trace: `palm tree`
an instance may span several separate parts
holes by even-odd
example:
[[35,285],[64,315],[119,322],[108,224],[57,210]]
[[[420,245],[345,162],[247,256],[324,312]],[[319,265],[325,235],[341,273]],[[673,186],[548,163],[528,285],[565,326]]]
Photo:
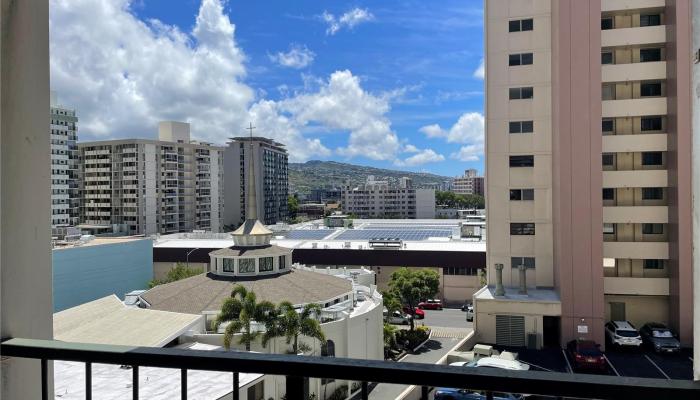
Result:
[[292,352],[297,355],[300,350],[305,351],[310,348],[304,343],[299,341],[299,336],[305,336],[317,339],[323,343],[325,340],[325,336],[322,331],[320,324],[316,317],[321,313],[321,306],[317,304],[308,304],[298,313],[291,303],[285,301],[280,304],[276,313],[276,318],[270,321],[267,331],[263,338],[263,346],[273,337],[286,337],[287,344],[292,344]]
[[230,349],[231,341],[235,334],[242,333],[239,344],[245,344],[246,351],[250,351],[252,342],[262,333],[256,330],[252,330],[252,326],[253,322],[263,323],[267,325],[269,320],[274,314],[275,308],[274,304],[268,301],[257,302],[255,293],[247,290],[244,286],[238,285],[232,290],[230,298],[226,299],[219,314],[217,316],[215,322],[216,329],[224,322],[229,322],[226,328],[224,336],[224,345],[226,349]]

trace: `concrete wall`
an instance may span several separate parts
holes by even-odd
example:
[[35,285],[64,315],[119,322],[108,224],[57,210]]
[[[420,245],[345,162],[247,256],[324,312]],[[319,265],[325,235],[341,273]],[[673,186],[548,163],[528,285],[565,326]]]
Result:
[[611,320],[611,310],[610,303],[625,303],[625,318],[639,328],[647,322],[660,322],[666,324],[670,324],[669,313],[669,298],[666,296],[635,296],[613,295],[605,295],[605,321]]
[[415,193],[416,199],[416,219],[430,219],[435,218],[435,189],[416,189]]
[[[51,339],[53,335],[52,312],[51,251],[50,143],[46,136],[49,130],[49,46],[48,1],[1,0],[0,5],[0,269],[0,336],[4,338],[17,337],[40,339]],[[0,386],[0,398],[7,400],[40,399],[40,364],[37,360],[3,359]],[[52,365],[50,361],[48,393],[53,393]]]
[[[692,243],[700,243],[700,229],[696,229],[700,224],[700,152],[693,150],[692,155],[692,223],[695,228],[692,232]],[[692,119],[692,141],[696,143],[700,142],[700,60],[695,60],[691,70],[692,78],[691,95],[693,112]],[[700,322],[700,254],[698,254],[698,245],[693,248],[692,266],[693,298],[693,319],[696,327]],[[695,2],[692,7],[692,49],[700,59],[700,6]],[[694,380],[700,380],[700,329],[694,329]]]
[[148,281],[152,279],[153,268],[152,253],[152,241],[148,239],[141,239],[109,244],[104,244],[65,248],[53,250],[53,296],[54,304],[53,311],[56,312],[112,294],[122,299],[124,294],[133,290],[146,289]]
[[538,345],[542,345],[543,335],[543,316],[560,316],[562,311],[560,303],[555,303],[528,301],[511,301],[495,300],[487,301],[481,300],[477,303],[475,319],[478,323],[477,336],[478,341],[492,344],[496,344],[496,315],[517,315],[524,316],[525,322],[525,334],[534,333],[538,333]]

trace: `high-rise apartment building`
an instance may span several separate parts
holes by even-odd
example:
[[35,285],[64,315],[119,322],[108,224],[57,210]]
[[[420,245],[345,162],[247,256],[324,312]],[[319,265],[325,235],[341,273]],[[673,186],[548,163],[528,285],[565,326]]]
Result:
[[79,196],[77,175],[78,171],[78,154],[76,142],[77,138],[77,118],[75,110],[59,104],[55,92],[51,92],[50,109],[51,177],[51,204],[52,218],[51,223],[53,236],[64,236],[66,227],[76,225],[79,219]]
[[651,321],[668,323],[686,344],[692,340],[691,284],[690,105],[690,2],[678,0],[487,0],[485,12],[486,44],[487,249],[489,286],[476,294],[477,329],[485,340],[505,344],[559,345],[580,336],[604,344],[604,324],[610,320],[627,320],[639,325]]
[[401,178],[398,187],[391,186],[388,181],[375,180],[370,174],[365,184],[354,187],[348,183],[341,188],[341,208],[344,213],[353,214],[360,218],[385,218],[428,219],[435,218],[435,189],[419,189],[413,188],[411,179],[406,177]]
[[474,169],[467,169],[462,177],[456,177],[452,183],[451,189],[455,194],[472,195],[484,195],[484,176],[478,176],[478,171]]
[[159,123],[159,140],[134,139],[114,140],[79,143],[81,179],[81,200],[80,213],[82,226],[97,230],[102,229],[118,231],[127,234],[142,234],[171,233],[196,230],[220,232],[222,228],[221,218],[223,209],[223,148],[190,140],[190,126],[186,123],[168,121]]
[[272,224],[288,220],[288,155],[285,145],[264,137],[237,137],[231,139],[224,152],[224,167],[226,171],[224,189],[225,207],[224,223],[227,228],[234,229],[245,221],[246,181],[248,164],[244,159],[250,156],[251,150],[250,144],[252,140],[252,150],[257,197],[257,215],[264,224]]

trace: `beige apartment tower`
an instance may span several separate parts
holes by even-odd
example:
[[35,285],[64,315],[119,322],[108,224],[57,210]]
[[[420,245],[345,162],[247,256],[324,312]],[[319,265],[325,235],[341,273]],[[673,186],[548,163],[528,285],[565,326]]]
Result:
[[133,139],[115,140],[79,143],[81,180],[81,228],[96,232],[111,231],[132,235],[139,234],[162,234],[200,230],[218,232],[222,231],[223,201],[223,148],[190,140],[190,125],[186,123],[168,121],[159,123],[159,140]]
[[[486,0],[485,5],[486,54],[487,256],[489,285],[475,295],[477,329],[483,340],[503,344],[561,345],[574,338],[588,338],[604,344],[604,323],[610,320],[628,320],[639,326],[652,321],[670,324],[686,345],[692,341],[690,158],[690,69],[691,61],[690,0]],[[505,293],[496,290],[500,279]]]

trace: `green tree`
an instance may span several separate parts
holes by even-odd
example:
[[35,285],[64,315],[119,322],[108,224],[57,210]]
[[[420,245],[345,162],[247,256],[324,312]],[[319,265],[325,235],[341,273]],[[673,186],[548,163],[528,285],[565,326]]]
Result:
[[262,339],[264,347],[273,337],[286,337],[286,344],[291,344],[293,353],[297,355],[301,349],[302,353],[311,349],[308,345],[299,341],[299,336],[306,336],[324,342],[325,338],[319,322],[317,318],[321,311],[321,306],[317,304],[306,304],[299,313],[291,303],[287,301],[280,303],[275,313],[275,318],[270,320],[266,326],[267,330]]
[[[406,305],[413,316],[415,308],[420,301],[433,297],[437,294],[439,286],[439,275],[435,270],[427,269],[411,269],[404,267],[393,272],[390,279],[389,286],[389,290],[401,303]],[[412,318],[410,320],[410,330],[414,330],[414,322]]]
[[387,348],[394,348],[396,345],[396,340],[395,336],[397,329],[396,327],[388,323],[384,323],[383,330],[383,336],[384,346]]
[[298,214],[299,204],[298,199],[294,196],[289,194],[288,199],[288,208],[289,218],[292,219],[296,218],[297,212]]
[[255,293],[247,290],[244,286],[236,285],[232,291],[231,296],[224,301],[221,310],[217,316],[214,325],[217,329],[222,323],[229,322],[225,330],[224,339],[224,345],[226,349],[230,349],[231,341],[236,333],[242,333],[239,344],[245,344],[246,351],[250,351],[251,344],[262,332],[251,329],[254,322],[262,323],[267,326],[271,318],[275,317],[275,308],[274,304],[268,301],[257,302]]
[[172,282],[184,279],[190,277],[198,275],[203,273],[203,270],[200,268],[194,268],[188,267],[182,263],[178,262],[175,267],[170,270],[167,274],[165,279],[159,280],[156,279],[149,281],[148,286],[152,288],[158,285]]

